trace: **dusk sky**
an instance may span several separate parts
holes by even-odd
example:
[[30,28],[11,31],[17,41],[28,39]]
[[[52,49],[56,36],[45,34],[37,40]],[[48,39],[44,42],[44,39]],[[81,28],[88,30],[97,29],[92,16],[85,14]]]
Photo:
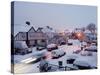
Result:
[[16,28],[15,30],[19,29],[20,26],[20,28],[23,27],[27,27],[25,23],[25,21],[30,21],[32,27],[33,25],[35,28],[40,27],[49,26],[55,29],[65,30],[66,29],[72,29],[78,27],[84,27],[88,25],[89,23],[93,23],[97,25],[97,7],[95,6],[91,6],[75,5],[61,4],[57,4],[43,3],[23,2],[15,2],[14,11],[14,23]]

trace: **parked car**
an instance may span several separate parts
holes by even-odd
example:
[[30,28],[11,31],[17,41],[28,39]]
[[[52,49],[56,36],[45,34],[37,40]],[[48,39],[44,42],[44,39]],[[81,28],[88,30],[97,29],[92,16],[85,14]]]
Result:
[[67,42],[63,41],[59,44],[61,45],[65,45],[66,43]]
[[14,44],[14,54],[19,54],[24,55],[28,53],[31,53],[32,51],[32,49],[29,49],[28,46],[27,46],[25,41],[15,41]]
[[95,43],[92,43],[90,46],[85,48],[86,49],[82,51],[81,54],[83,56],[92,56],[94,52],[97,52],[97,47]]
[[92,69],[91,65],[87,62],[89,61],[85,61],[81,59],[76,59],[73,64],[73,65],[78,67],[78,69]]
[[71,39],[69,39],[67,44],[69,45],[73,45],[73,43]]
[[42,50],[46,48],[45,47],[39,46],[35,48],[38,50]]
[[92,56],[93,55],[92,52],[88,51],[85,51],[85,50],[81,52],[81,55],[84,56]]
[[66,53],[62,50],[55,50],[51,52],[52,56],[53,59],[61,57],[65,55]]
[[58,46],[55,44],[50,44],[47,46],[47,50],[50,51],[57,49],[58,49]]
[[86,47],[85,51],[96,52],[97,52],[97,47],[95,43],[93,43],[88,47]]
[[79,50],[74,50],[73,53],[78,54],[83,50],[77,49]]
[[84,42],[81,43],[81,47],[85,48],[87,46],[87,42],[82,41]]

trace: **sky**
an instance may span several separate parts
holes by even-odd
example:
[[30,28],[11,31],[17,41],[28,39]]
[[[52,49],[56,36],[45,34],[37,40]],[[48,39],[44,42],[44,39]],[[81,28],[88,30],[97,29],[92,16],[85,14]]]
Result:
[[[15,2],[14,9],[14,26],[16,27],[14,27],[16,31],[19,31],[20,29],[25,30],[25,26],[27,28],[32,26],[36,28],[40,27],[49,26],[55,29],[61,30],[65,30],[67,29],[71,30],[75,28],[86,27],[89,23],[93,23],[97,25],[97,7],[95,6],[78,5],[60,4],[56,4],[46,3],[42,3],[20,2]],[[29,26],[28,27],[25,23],[26,21],[30,21],[31,25]]]

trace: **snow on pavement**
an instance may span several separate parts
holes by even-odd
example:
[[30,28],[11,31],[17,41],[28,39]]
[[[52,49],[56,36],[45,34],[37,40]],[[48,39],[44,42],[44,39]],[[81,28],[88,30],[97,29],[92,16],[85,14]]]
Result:
[[[42,52],[46,52],[47,59],[46,59],[49,63],[54,65],[58,65],[58,61],[63,61],[63,66],[68,66],[73,67],[73,65],[71,65],[67,64],[66,60],[70,58],[74,58],[77,60],[75,61],[80,61],[85,62],[92,66],[93,67],[97,67],[97,53],[95,52],[92,53],[92,56],[83,56],[82,57],[81,52],[79,54],[75,54],[75,52],[73,55],[73,51],[80,50],[81,49],[79,45],[76,44],[75,46],[75,44],[70,46],[66,45],[63,45],[58,47],[58,50],[62,50],[66,52],[67,53],[63,56],[57,59],[52,59],[52,55],[51,52],[49,52],[45,49],[41,51],[37,51],[35,47],[33,48],[33,52],[29,54],[23,55],[25,56],[19,55],[15,55],[15,61],[21,62],[20,61],[29,57],[32,57],[34,55],[38,55],[40,53],[41,55]],[[28,73],[35,72],[33,73],[39,72],[39,67],[38,69],[37,65],[38,67],[40,62],[36,62],[38,63],[30,64],[24,64],[16,63],[15,65],[15,69],[16,73]]]

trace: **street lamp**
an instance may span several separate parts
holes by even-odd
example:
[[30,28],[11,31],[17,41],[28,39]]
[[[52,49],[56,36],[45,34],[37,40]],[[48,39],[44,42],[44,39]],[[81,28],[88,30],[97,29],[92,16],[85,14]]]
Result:
[[25,24],[30,25],[30,22],[28,21],[25,22],[27,23]]
[[83,50],[83,44],[82,43],[84,39],[84,33],[82,32],[77,32],[76,35],[78,39],[79,41],[80,39],[81,45],[81,50]]
[[[26,43],[29,47],[29,41],[28,36],[28,32],[26,32]],[[24,23],[29,26],[31,24],[29,23],[31,22],[27,21]]]
[[81,33],[77,33],[77,37],[79,38],[83,35]]

